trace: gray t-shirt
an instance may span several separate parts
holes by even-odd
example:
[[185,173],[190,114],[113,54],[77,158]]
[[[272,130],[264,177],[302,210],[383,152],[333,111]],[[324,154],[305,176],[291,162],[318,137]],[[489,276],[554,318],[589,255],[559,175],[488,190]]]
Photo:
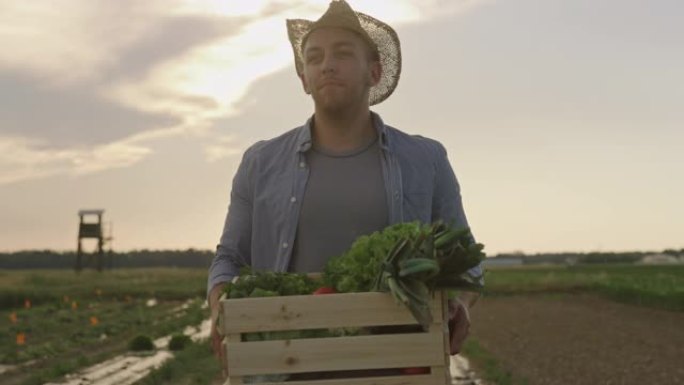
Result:
[[388,223],[388,208],[384,183],[378,139],[366,146],[346,154],[330,154],[314,146],[306,155],[310,173],[301,207],[294,248],[288,271],[296,272],[321,272],[329,259],[340,254],[348,249],[356,238],[385,228]]

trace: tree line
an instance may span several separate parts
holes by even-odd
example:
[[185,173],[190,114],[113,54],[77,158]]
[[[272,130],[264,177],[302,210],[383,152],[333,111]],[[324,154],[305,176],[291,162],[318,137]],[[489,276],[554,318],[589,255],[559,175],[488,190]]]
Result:
[[644,257],[656,254],[663,254],[675,257],[684,257],[684,248],[679,250],[675,249],[666,249],[662,251],[642,251],[620,252],[585,252],[587,253],[573,252],[543,253],[531,254],[526,254],[522,252],[506,253],[499,254],[494,257],[498,258],[520,258],[524,264],[541,264],[545,263],[560,264],[568,263],[593,264],[616,263],[634,263],[639,261]]
[[[103,265],[104,269],[120,268],[165,267],[192,268],[208,268],[214,256],[214,252],[210,250],[202,250],[190,248],[185,250],[150,250],[146,249],[123,252],[104,252],[103,257]],[[635,263],[645,256],[657,253],[684,257],[684,250],[668,249],[663,251],[641,252],[595,252],[581,253],[571,252],[528,254],[520,252],[499,254],[491,257],[500,258],[521,258],[525,264],[548,263],[567,263],[571,260],[575,263]],[[61,252],[49,250],[29,250],[7,253],[0,253],[0,269],[75,269],[76,257],[76,252]],[[84,268],[93,268],[97,266],[94,254],[85,254],[84,259]]]
[[[184,250],[137,250],[125,252],[105,252],[102,257],[104,269],[119,268],[164,267],[193,268],[208,268],[214,256],[214,252],[207,250],[190,249]],[[29,250],[7,253],[0,253],[0,269],[74,269],[76,262],[76,252],[61,252],[49,250]],[[93,268],[97,267],[95,254],[88,253],[83,255],[83,268]]]

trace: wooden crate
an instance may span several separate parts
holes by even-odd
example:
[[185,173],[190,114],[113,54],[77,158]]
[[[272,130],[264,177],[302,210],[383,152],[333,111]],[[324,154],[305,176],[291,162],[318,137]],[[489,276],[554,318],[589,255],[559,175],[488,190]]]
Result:
[[390,293],[357,293],[255,298],[221,300],[220,329],[223,333],[229,377],[225,384],[241,385],[245,376],[281,373],[295,373],[417,367],[430,367],[430,374],[404,374],[387,376],[303,381],[288,381],[284,384],[295,385],[441,385],[450,384],[446,292],[436,292],[430,304],[434,320],[427,332],[404,333],[246,342],[241,341],[241,333],[254,332],[401,325],[415,325],[416,321],[405,307],[396,303]]

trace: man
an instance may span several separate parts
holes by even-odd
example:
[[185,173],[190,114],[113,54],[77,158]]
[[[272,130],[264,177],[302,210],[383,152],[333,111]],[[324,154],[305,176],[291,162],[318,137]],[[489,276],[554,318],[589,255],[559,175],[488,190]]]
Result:
[[[246,151],[233,181],[230,206],[216,256],[209,271],[208,295],[213,321],[218,311],[218,299],[224,284],[237,275],[241,266],[249,265],[258,270],[320,272],[328,259],[348,249],[355,238],[396,223],[418,220],[427,223],[440,220],[460,226],[467,226],[458,183],[448,161],[444,147],[434,140],[406,134],[385,124],[369,107],[386,99],[397,85],[401,68],[400,42],[391,27],[367,15],[354,12],[344,0],[332,2],[324,15],[315,22],[304,20],[287,20],[288,33],[294,52],[296,68],[304,90],[314,100],[314,115],[305,124],[271,140],[259,142]],[[450,304],[452,354],[458,353],[467,334],[470,323],[468,309],[478,299],[475,295],[464,294]],[[212,325],[212,345],[221,360],[220,338]]]

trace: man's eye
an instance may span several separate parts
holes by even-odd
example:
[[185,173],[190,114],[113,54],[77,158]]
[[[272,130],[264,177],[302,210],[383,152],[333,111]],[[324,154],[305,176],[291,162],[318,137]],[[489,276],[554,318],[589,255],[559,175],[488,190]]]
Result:
[[320,61],[320,55],[312,55],[307,57],[306,60],[307,63],[314,63]]

